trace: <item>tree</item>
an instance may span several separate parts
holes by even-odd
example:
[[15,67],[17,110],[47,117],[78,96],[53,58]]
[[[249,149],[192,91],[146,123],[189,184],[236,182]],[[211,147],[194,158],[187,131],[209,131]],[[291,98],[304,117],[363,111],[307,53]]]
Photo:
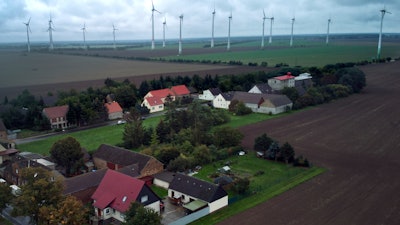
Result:
[[357,68],[353,67],[349,68],[345,68],[338,70],[335,74],[338,79],[338,83],[341,84],[346,85],[351,87],[355,93],[359,93],[366,85],[366,80],[364,72]]
[[176,159],[180,154],[179,150],[172,146],[163,146],[157,151],[156,156],[156,158],[161,161],[164,165],[168,165],[170,161]]
[[286,164],[294,161],[295,152],[292,146],[287,142],[285,142],[281,147],[281,156],[283,160],[284,160]]
[[215,129],[214,134],[213,143],[218,147],[222,148],[235,146],[239,145],[241,141],[244,136],[238,129],[230,127],[219,127]]
[[28,168],[22,169],[21,174],[21,178],[24,182],[24,185],[21,186],[21,194],[16,197],[12,204],[13,208],[12,215],[15,216],[27,216],[31,217],[31,221],[38,225],[39,219],[40,209],[43,207],[56,207],[62,198],[62,185],[61,181],[52,179],[50,172],[40,167],[32,168]]
[[233,189],[236,193],[241,194],[245,194],[249,188],[250,182],[251,181],[247,178],[238,178],[235,182],[234,187],[233,185]]
[[0,183],[0,212],[3,211],[11,201],[13,197],[13,195],[11,193],[11,188],[6,184],[8,183]]
[[263,134],[255,139],[254,144],[254,150],[257,151],[264,152],[264,155],[266,155],[267,151],[268,150],[270,146],[273,141],[273,139],[269,137],[268,137],[266,133]]
[[151,208],[146,208],[139,203],[135,202],[132,202],[131,205],[126,213],[126,218],[125,216],[126,221],[121,224],[125,225],[161,225],[161,216]]
[[270,145],[267,151],[267,158],[273,160],[277,160],[280,154],[280,152],[279,143],[277,141],[273,141]]
[[212,159],[212,157],[211,153],[209,149],[206,145],[201,145],[199,146],[198,146],[194,149],[193,156],[195,160],[196,164],[203,165],[210,163]]
[[70,176],[71,174],[71,168],[76,167],[81,158],[82,160],[83,154],[80,144],[75,138],[71,137],[67,137],[67,138],[59,140],[53,144],[52,149],[51,147],[50,153],[53,159],[55,160],[57,164],[62,166],[65,168],[65,172],[66,176]]
[[60,225],[58,224],[75,225],[88,224],[88,209],[84,207],[84,205],[79,200],[72,196],[68,196],[58,203],[57,207],[51,206],[44,206],[39,209],[39,222],[45,222],[42,224],[51,225]]
[[143,126],[142,122],[139,118],[138,120],[129,120],[124,127],[123,138],[124,147],[129,149],[133,148],[137,148],[141,146],[143,142],[145,135],[145,129]]

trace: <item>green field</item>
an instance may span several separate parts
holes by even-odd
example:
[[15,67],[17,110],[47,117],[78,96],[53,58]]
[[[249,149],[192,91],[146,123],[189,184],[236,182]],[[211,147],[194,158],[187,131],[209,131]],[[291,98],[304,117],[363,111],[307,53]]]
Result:
[[[273,197],[282,193],[307,180],[324,172],[324,169],[314,167],[310,169],[295,167],[258,158],[253,154],[249,154],[242,156],[233,156],[226,160],[211,164],[204,167],[194,176],[212,182],[208,175],[216,172],[218,168],[224,166],[226,161],[230,161],[229,165],[233,173],[240,177],[248,177],[250,180],[250,187],[246,196],[234,196],[230,195],[230,206],[223,209],[192,223],[193,224],[214,224],[240,212],[255,206]],[[259,171],[265,172],[259,176],[254,174]]]
[[[320,44],[317,45],[308,43],[307,45],[297,45],[292,48],[284,47],[277,47],[278,44],[263,50],[235,51],[229,52],[222,52],[209,54],[187,55],[164,57],[168,60],[194,60],[199,61],[206,60],[226,62],[233,61],[240,61],[246,64],[250,62],[255,63],[267,62],[270,67],[280,63],[285,63],[291,66],[306,66],[304,67],[314,66],[321,67],[328,64],[351,62],[370,61],[376,57],[377,48],[375,43],[364,42],[359,44],[355,43],[336,43],[328,46]],[[400,45],[395,43],[387,43],[382,48],[382,57],[389,57],[396,58],[400,57]]]

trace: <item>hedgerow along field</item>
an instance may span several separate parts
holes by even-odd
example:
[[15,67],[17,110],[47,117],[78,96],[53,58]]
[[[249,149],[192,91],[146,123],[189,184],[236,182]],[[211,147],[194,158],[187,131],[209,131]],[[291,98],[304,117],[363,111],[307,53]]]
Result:
[[[352,62],[371,61],[376,58],[377,48],[377,44],[374,42],[334,42],[327,46],[321,43],[309,42],[302,42],[292,47],[285,46],[281,40],[279,42],[270,46],[267,45],[265,49],[253,49],[246,51],[223,51],[216,53],[175,56],[163,57],[167,60],[192,60],[199,61],[206,60],[226,62],[233,61],[240,61],[245,64],[252,63],[258,63],[259,66],[263,62],[267,62],[270,67],[282,63],[292,66],[298,66],[309,67],[313,66],[320,67],[330,64]],[[382,58],[390,57],[393,58],[400,58],[400,44],[395,42],[384,43],[382,50]],[[254,46],[254,42],[238,45],[238,47],[247,46]],[[232,49],[236,48],[232,45]]]

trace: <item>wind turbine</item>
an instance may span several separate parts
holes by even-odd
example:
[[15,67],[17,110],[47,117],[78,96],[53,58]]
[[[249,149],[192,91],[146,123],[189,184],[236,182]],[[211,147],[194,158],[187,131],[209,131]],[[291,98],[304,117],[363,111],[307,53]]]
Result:
[[114,24],[112,24],[113,28],[113,47],[115,51],[116,47],[115,34],[116,29],[117,30],[119,29],[115,28]]
[[86,39],[85,35],[86,31],[86,29],[85,22],[83,28],[81,28],[82,32],[83,32],[83,36],[84,46],[83,46],[85,50],[87,50]]
[[262,20],[263,18],[262,29],[262,34],[261,47],[263,50],[264,46],[264,38],[265,24],[265,20],[268,18],[265,16],[265,12],[263,9],[263,16]]
[[163,48],[165,48],[165,37],[166,23],[166,19],[164,16],[163,29]]
[[328,21],[327,29],[326,44],[327,46],[329,43],[329,36],[330,28],[331,18],[329,18]]
[[153,2],[152,0],[152,18],[151,16],[152,24],[152,38],[151,49],[153,50],[155,48],[154,37],[154,13],[155,11],[161,14],[161,12],[159,12],[159,11],[155,9]]
[[47,31],[49,32],[49,49],[51,52],[54,48],[53,42],[52,31],[54,31],[54,30],[52,26],[54,26],[52,20],[51,14],[50,13],[50,18],[48,22],[49,26]]
[[294,17],[290,20],[292,20],[291,29],[291,34],[290,43],[290,47],[294,46],[293,45],[293,30],[295,19],[295,17]]
[[214,9],[212,13],[212,34],[211,43],[210,47],[213,48],[214,46],[214,26],[215,14],[216,14],[215,10],[215,6],[214,5]]
[[183,18],[183,14],[182,14],[179,16],[180,20],[180,26],[179,41],[179,50],[178,52],[180,56],[182,53],[182,30]]
[[377,59],[380,59],[381,53],[381,49],[382,35],[382,31],[383,23],[384,15],[387,13],[391,14],[391,12],[388,12],[385,8],[385,6],[381,11],[380,9],[381,15],[380,31],[379,36],[378,46],[377,53]]
[[268,18],[266,19],[270,19],[270,29],[269,44],[273,43],[272,42],[272,26],[274,22],[274,17],[270,17],[272,18]]
[[27,51],[30,52],[30,42],[29,33],[31,33],[30,24],[30,22],[31,18],[30,17],[27,23],[23,23],[26,25],[27,41]]
[[227,50],[230,51],[230,35],[231,25],[232,15],[232,11],[230,15],[228,18],[229,23],[228,24],[228,37]]

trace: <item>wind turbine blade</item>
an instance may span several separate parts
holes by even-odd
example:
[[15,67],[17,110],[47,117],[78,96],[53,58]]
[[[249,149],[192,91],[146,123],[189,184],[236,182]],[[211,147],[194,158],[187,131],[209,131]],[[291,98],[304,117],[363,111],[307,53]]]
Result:
[[266,17],[264,9],[263,10],[263,19],[267,18]]
[[30,17],[27,23],[29,26],[31,18],[31,17]]

